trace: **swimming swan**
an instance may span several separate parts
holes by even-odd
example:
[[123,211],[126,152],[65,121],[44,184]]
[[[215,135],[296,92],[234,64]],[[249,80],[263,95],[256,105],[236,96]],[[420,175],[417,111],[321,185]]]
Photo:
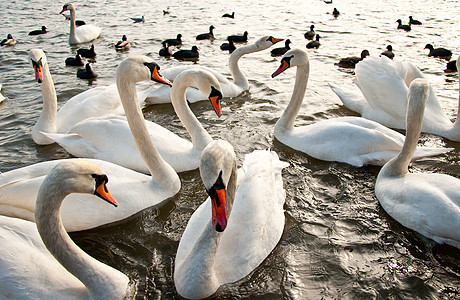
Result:
[[[231,81],[224,75],[210,68],[202,66],[188,65],[173,67],[161,71],[167,79],[174,81],[179,74],[186,69],[202,68],[212,73],[218,80],[222,89],[223,97],[228,98],[236,97],[245,91],[249,90],[249,83],[245,76],[240,69],[238,63],[239,59],[244,55],[264,50],[272,46],[283,39],[274,38],[271,36],[264,36],[256,41],[255,43],[244,46],[237,49],[230,55],[229,62],[230,73],[234,81]],[[145,101],[148,104],[170,103],[171,101],[169,87],[159,87],[151,92]],[[188,88],[186,97],[188,102],[192,103],[206,99],[202,93],[193,88]]]
[[[55,142],[43,135],[42,132],[55,133],[67,133],[74,125],[83,120],[92,117],[108,115],[124,115],[124,112],[116,84],[93,88],[79,94],[67,100],[61,108],[57,111],[57,98],[56,93],[45,53],[40,49],[33,49],[28,52],[34,69],[37,82],[40,83],[43,99],[43,108],[39,118],[32,130],[32,138],[34,142],[40,145],[47,145]],[[152,88],[149,88],[138,92],[137,96],[141,104]]]
[[[294,127],[295,119],[299,112],[304,98],[309,75],[309,59],[306,51],[299,49],[292,49],[283,56],[280,67],[272,74],[273,78],[290,67],[297,67],[295,85],[291,100],[280,118],[275,125],[274,132],[275,138],[284,144],[294,149],[305,153],[315,158],[327,161],[335,161],[347,163],[359,167],[366,165],[383,165],[400,151],[404,142],[403,135],[376,122],[360,117],[343,117],[328,119],[306,126]],[[419,147],[411,159],[441,154],[453,150],[453,148],[435,148]]]
[[[69,195],[69,200],[64,201],[61,210],[64,225],[67,231],[85,230],[124,219],[144,209],[158,204],[175,195],[180,189],[180,180],[176,172],[163,160],[149,137],[141,109],[137,99],[135,86],[136,82],[149,79],[167,82],[158,71],[158,65],[152,60],[144,56],[132,56],[121,62],[117,68],[117,85],[128,122],[140,153],[147,165],[151,175],[142,174],[106,161],[89,159],[103,169],[112,180],[108,185],[121,207],[111,209],[106,207],[100,208],[104,213],[97,209],[87,209],[97,204],[90,205],[94,200],[91,195]],[[35,164],[6,172],[0,173],[0,214],[21,218],[34,221],[35,200],[40,186],[49,170],[62,160],[55,160]]]
[[242,168],[237,171],[236,156],[231,145],[227,141],[218,140],[210,143],[203,152],[200,167],[200,173],[205,187],[210,196],[193,214],[189,221],[180,241],[175,260],[174,281],[178,293],[185,298],[196,299],[211,296],[222,284],[234,282],[246,276],[262,263],[278,243],[283,232],[285,221],[284,211],[285,193],[281,173],[282,169],[290,164],[280,161],[275,152],[258,150],[246,155]]
[[[350,109],[359,113],[363,117],[376,121],[390,128],[405,129],[406,125],[405,123],[407,103],[407,93],[410,82],[416,78],[425,78],[420,70],[414,65],[408,62],[397,61],[393,61],[383,56],[379,57],[374,57],[370,56],[356,65],[356,78],[354,82],[358,87],[360,91],[349,90],[340,88],[332,84],[329,84],[331,88],[338,96],[345,106]],[[460,120],[458,112],[456,120],[453,124],[450,119],[443,111],[434,91],[430,85],[430,94],[426,106],[422,127],[422,132],[429,133],[441,136],[453,141],[460,142]],[[458,109],[460,113],[460,101],[459,99]]]
[[[42,183],[36,199],[36,224],[31,222],[15,218],[0,216],[0,279],[0,298],[6,299],[122,299],[134,297],[135,286],[131,285],[127,276],[115,269],[91,257],[73,242],[64,229],[59,211],[62,201],[79,201],[74,199],[67,199],[67,195],[71,193],[83,193],[96,195],[116,207],[117,202],[108,191],[106,186],[107,177],[97,165],[82,160],[80,161],[64,161],[58,164],[51,170]],[[92,196],[91,201],[86,209],[97,210],[97,213],[104,214],[108,205]],[[93,202],[103,203],[97,208],[92,207]],[[77,216],[80,211],[73,211]]]
[[445,243],[460,249],[460,180],[452,176],[433,173],[409,173],[408,166],[421,132],[423,114],[429,91],[429,85],[426,79],[415,79],[410,85],[408,106],[406,139],[403,148],[399,154],[382,167],[377,177],[375,185],[375,194],[382,206],[389,215],[403,225],[439,243]]
[[102,30],[100,27],[93,25],[87,25],[87,24],[77,27],[75,23],[76,18],[76,14],[74,5],[70,3],[66,3],[63,7],[60,13],[61,14],[66,11],[70,11],[71,20],[70,21],[70,27],[69,44],[73,45],[74,44],[89,42],[96,39],[100,36]]
[[[171,90],[172,96],[172,104],[177,115],[191,136],[191,142],[183,138],[163,127],[151,121],[145,120],[150,137],[158,150],[162,158],[178,172],[188,171],[198,168],[202,150],[211,142],[212,138],[189,108],[185,98],[185,90],[189,85],[197,88],[208,97],[216,113],[220,117],[221,113],[220,102],[222,98],[219,82],[211,73],[202,69],[197,68],[187,70],[180,74],[176,79]],[[60,134],[42,133],[47,137],[59,144],[75,157],[82,157],[95,158],[109,161],[139,172],[149,173],[149,169],[139,153],[127,122],[126,117],[122,116],[108,116],[100,118],[89,118],[78,123],[70,129],[70,133]]]

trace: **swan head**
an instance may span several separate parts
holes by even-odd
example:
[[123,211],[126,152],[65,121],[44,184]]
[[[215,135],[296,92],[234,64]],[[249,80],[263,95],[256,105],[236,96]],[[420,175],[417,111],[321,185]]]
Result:
[[221,101],[223,97],[221,91],[221,87],[219,82],[215,76],[210,72],[206,70],[196,68],[198,69],[189,69],[182,72],[177,76],[174,82],[172,89],[175,90],[178,85],[187,86],[191,86],[196,88],[200,90],[210,101],[217,116],[221,117],[222,114],[221,109]]
[[[118,203],[108,190],[107,186],[108,178],[107,176],[100,167],[93,163],[85,160],[64,160],[64,161],[56,165],[47,175],[39,191],[39,195],[44,194],[45,195],[54,190],[59,190],[62,194],[79,193],[84,193],[93,194],[113,205],[118,207]],[[57,185],[57,188],[51,188],[49,184]],[[48,200],[48,197],[43,198]]]
[[226,189],[232,173],[233,168],[236,167],[236,156],[233,148],[228,142],[221,140],[217,140],[212,142],[203,150],[200,163],[200,173],[202,180],[207,192],[210,196],[212,208],[212,224],[215,230],[219,232],[223,232],[227,226],[228,214],[231,208],[232,203],[229,203],[226,198]]
[[281,60],[281,63],[279,67],[271,76],[274,78],[287,69],[291,67],[297,66],[297,67],[301,66],[305,66],[309,64],[309,61],[307,52],[301,49],[295,48],[297,49],[292,49],[285,53]]
[[151,79],[150,80],[171,86],[173,84],[167,79],[159,72],[160,66],[154,61],[146,56],[140,55],[135,56],[131,56],[122,61],[117,68],[116,73],[117,81],[123,82],[126,81],[137,82]]
[[66,3],[68,4],[64,4],[62,9],[60,13],[61,14],[66,11],[75,11],[75,8],[73,4],[71,3]]
[[277,43],[284,40],[284,39],[279,38],[275,38],[272,36],[263,36],[256,41],[255,44],[258,50],[263,50],[267,49]]
[[39,84],[43,82],[43,69],[47,62],[45,53],[40,49],[31,49],[29,52],[29,57],[31,60],[32,65],[34,69],[36,80]]

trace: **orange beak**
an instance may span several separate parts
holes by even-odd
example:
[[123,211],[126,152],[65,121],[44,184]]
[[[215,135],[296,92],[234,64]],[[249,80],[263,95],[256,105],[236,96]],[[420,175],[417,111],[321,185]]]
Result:
[[287,61],[283,60],[282,61],[280,67],[270,76],[273,78],[277,76],[284,71],[290,67]]
[[65,11],[67,11],[67,7],[63,7],[62,11],[59,13],[61,14]]
[[104,181],[96,188],[95,195],[105,200],[116,207],[118,206],[118,204],[114,197],[112,196],[108,190],[106,185],[106,181]]
[[285,39],[277,38],[272,37],[271,40],[273,44],[275,44],[279,42],[284,40]]
[[227,215],[226,206],[225,193],[225,189],[219,189],[221,190],[216,190],[215,196],[211,198],[212,212],[212,224],[215,230],[219,232],[223,232],[225,229],[227,225]]
[[37,63],[33,61],[32,61],[35,74],[36,80],[38,83],[42,83],[43,81],[43,68],[41,62]]
[[220,91],[215,88],[213,87],[215,86],[211,86],[211,92],[208,98],[209,98],[214,109],[214,110],[219,118],[222,114],[220,105],[222,97],[223,97]]
[[151,79],[154,81],[171,86],[172,86],[172,83],[162,75],[159,71],[158,67],[156,65],[152,73]]

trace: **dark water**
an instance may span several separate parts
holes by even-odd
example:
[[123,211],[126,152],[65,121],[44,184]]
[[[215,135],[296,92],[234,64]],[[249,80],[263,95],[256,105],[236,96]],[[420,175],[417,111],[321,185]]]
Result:
[[[0,1],[1,39],[10,33],[18,40],[17,46],[0,49],[0,82],[8,99],[0,107],[0,172],[42,161],[71,157],[57,145],[35,146],[29,134],[41,111],[42,97],[27,56],[29,48],[42,48],[46,53],[61,105],[72,96],[95,86],[103,86],[113,82],[117,64],[129,54],[151,55],[163,68],[190,63],[158,57],[161,40],[183,34],[184,49],[197,45],[201,53],[198,63],[228,73],[228,54],[218,49],[228,35],[248,31],[250,43],[263,35],[292,39],[292,47],[305,47],[304,33],[312,23],[322,37],[319,50],[309,50],[311,73],[305,100],[295,124],[307,125],[323,119],[356,114],[346,109],[328,87],[327,82],[352,87],[352,73],[333,65],[342,57],[359,54],[364,47],[377,56],[390,43],[397,57],[414,63],[427,75],[448,115],[455,119],[459,92],[458,75],[444,73],[445,61],[426,57],[425,43],[452,49],[457,58],[460,45],[458,37],[460,4],[457,0],[399,1],[335,1],[333,6],[320,0],[251,2],[247,1],[177,1],[168,3],[156,1],[75,1],[78,19],[103,27],[102,36],[95,43],[97,55],[94,69],[100,76],[91,84],[76,77],[76,69],[64,65],[65,58],[75,53],[76,48],[68,45],[68,24],[59,13],[64,3],[46,0],[36,1]],[[256,149],[270,148],[291,165],[282,172],[287,193],[285,230],[279,244],[264,262],[248,276],[238,282],[220,288],[213,297],[221,299],[246,298],[257,299],[315,299],[362,298],[397,299],[416,298],[460,298],[460,250],[447,246],[441,246],[400,225],[386,214],[375,197],[373,190],[379,167],[356,168],[340,163],[320,161],[291,150],[273,139],[273,126],[291,97],[295,73],[292,69],[275,79],[269,77],[279,65],[279,58],[272,58],[268,50],[243,57],[239,64],[251,83],[250,92],[223,103],[223,116],[218,120],[205,101],[190,106],[213,137],[231,141],[241,164],[244,154]],[[139,299],[177,298],[172,277],[177,246],[190,216],[206,197],[198,170],[181,174],[182,190],[161,208],[148,209],[121,223],[71,235],[79,245],[96,258],[119,269],[138,281]],[[422,134],[422,144],[456,148],[452,153],[419,161],[411,166],[411,171],[444,173],[460,178],[460,144],[436,136]],[[145,117],[181,134],[187,135],[169,104],[146,108]],[[425,23],[408,33],[396,30],[396,19],[400,18],[407,24],[409,14]],[[133,46],[128,53],[117,53],[113,47],[124,33]],[[212,23],[215,27],[215,41],[194,41],[197,34],[206,32]],[[46,25],[50,33],[29,38],[28,32]],[[145,23],[133,24],[129,17],[145,16]],[[235,10],[236,19],[223,19],[221,15]],[[342,14],[336,19],[331,15],[334,5]],[[163,16],[163,9],[169,9],[170,14]]]

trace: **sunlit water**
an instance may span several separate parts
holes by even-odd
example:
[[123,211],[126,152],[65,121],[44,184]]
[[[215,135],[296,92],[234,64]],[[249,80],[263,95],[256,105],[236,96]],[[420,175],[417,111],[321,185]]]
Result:
[[[291,1],[212,1],[141,2],[135,1],[76,1],[77,19],[102,26],[103,34],[95,43],[97,55],[93,67],[100,77],[91,84],[76,77],[76,67],[65,67],[64,60],[76,52],[76,48],[68,45],[68,22],[59,13],[64,3],[43,0],[39,1],[0,1],[1,39],[10,33],[18,40],[17,46],[0,49],[0,82],[8,99],[0,107],[0,172],[46,160],[71,157],[57,145],[36,146],[29,135],[42,107],[42,96],[26,54],[33,47],[46,51],[60,106],[73,96],[88,89],[114,82],[115,69],[119,62],[130,54],[143,54],[154,58],[163,68],[191,63],[158,57],[161,40],[183,34],[184,49],[197,45],[201,54],[197,64],[212,67],[228,75],[228,53],[219,50],[227,35],[248,32],[250,43],[265,34],[292,40],[292,47],[305,48],[304,34],[312,23],[322,38],[319,50],[309,50],[311,71],[306,95],[296,125],[308,125],[323,119],[356,114],[345,108],[329,88],[327,82],[352,87],[352,72],[333,65],[342,57],[359,54],[363,48],[377,56],[390,43],[397,57],[414,63],[423,71],[433,86],[447,114],[453,119],[456,115],[459,83],[457,75],[444,73],[446,61],[427,57],[426,43],[451,49],[457,59],[460,46],[458,37],[460,4],[457,0],[397,1],[337,1],[332,5],[319,0]],[[214,298],[304,299],[371,298],[454,298],[460,296],[460,251],[451,247],[437,245],[416,233],[403,227],[386,214],[374,195],[374,183],[380,168],[374,167],[360,169],[341,163],[320,161],[290,149],[273,139],[273,126],[290,99],[296,71],[289,70],[272,80],[270,76],[279,65],[279,58],[273,58],[267,50],[241,58],[240,66],[249,79],[251,90],[237,98],[223,102],[223,116],[218,120],[207,101],[193,104],[192,109],[213,137],[229,140],[236,149],[239,165],[247,153],[255,149],[272,149],[291,165],[282,172],[287,195],[285,208],[286,221],[284,233],[278,245],[263,263],[244,279],[220,288]],[[198,170],[181,174],[182,188],[179,194],[160,208],[148,209],[121,223],[71,235],[93,257],[117,268],[138,281],[138,298],[179,298],[173,283],[174,258],[181,235],[192,213],[206,197]],[[411,166],[411,171],[444,173],[460,178],[459,144],[432,135],[422,134],[421,144],[456,148],[452,153],[419,161]],[[170,104],[145,108],[145,117],[185,136],[185,132]],[[409,14],[425,23],[408,33],[396,29],[396,19],[400,18],[407,24]],[[133,46],[128,53],[116,53],[114,45],[125,33]],[[210,24],[216,27],[214,41],[194,41],[197,34],[207,32]],[[41,36],[28,36],[27,32],[47,25],[49,33]],[[133,24],[129,17],[145,16],[145,23]],[[221,18],[222,14],[235,11],[235,19]],[[337,19],[331,15],[334,6],[342,13]],[[171,13],[163,16],[163,9]]]

